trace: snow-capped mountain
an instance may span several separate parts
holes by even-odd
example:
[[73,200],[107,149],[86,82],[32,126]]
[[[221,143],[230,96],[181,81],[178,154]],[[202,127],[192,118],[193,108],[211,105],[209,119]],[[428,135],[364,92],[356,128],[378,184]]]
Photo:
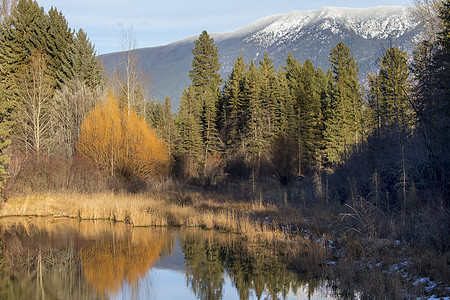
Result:
[[361,9],[325,7],[321,9],[313,11],[294,11],[284,15],[280,15],[276,20],[266,27],[244,40],[248,42],[255,42],[265,47],[269,47],[277,44],[281,44],[288,40],[294,41],[305,35],[311,34],[313,30],[328,30],[335,34],[342,34],[345,30],[352,31],[356,34],[366,39],[375,38],[385,39],[390,38],[398,38],[415,25],[408,18],[409,13],[407,8],[397,7],[380,7]]
[[[373,71],[377,69],[377,59],[382,56],[385,50],[393,45],[411,53],[418,37],[417,24],[413,22],[407,7],[377,7],[360,9],[348,8],[325,7],[319,10],[307,11],[295,11],[285,14],[269,16],[233,32],[227,33],[210,34],[214,39],[219,51],[222,68],[220,73],[225,79],[231,71],[237,57],[242,53],[247,63],[252,59],[258,60],[266,51],[273,60],[277,68],[284,63],[289,53],[302,62],[308,58],[316,65],[325,70],[329,68],[328,58],[331,50],[338,42],[342,41],[351,48],[352,54],[359,63],[360,78],[365,78],[367,71]],[[188,72],[191,67],[193,42],[199,36],[193,36],[164,46],[140,49],[136,51],[143,69],[150,74],[153,89],[152,94],[154,98],[162,100],[166,94],[176,101],[181,97],[182,90],[190,84]],[[102,55],[103,63],[107,71],[111,71],[118,63],[123,55],[119,53]]]

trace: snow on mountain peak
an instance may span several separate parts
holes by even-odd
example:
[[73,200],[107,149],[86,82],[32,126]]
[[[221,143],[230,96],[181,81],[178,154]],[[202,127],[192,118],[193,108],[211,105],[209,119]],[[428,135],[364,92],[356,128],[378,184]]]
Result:
[[295,40],[304,34],[308,34],[308,29],[317,28],[324,31],[328,30],[335,34],[339,34],[346,30],[354,33],[366,39],[373,38],[396,38],[402,35],[405,31],[414,27],[416,25],[410,19],[408,7],[393,7],[354,8],[324,7],[318,10],[304,11],[293,11],[289,13],[272,17],[271,22],[244,40],[247,42],[254,42],[264,47],[269,47],[273,45],[280,44],[287,40]]

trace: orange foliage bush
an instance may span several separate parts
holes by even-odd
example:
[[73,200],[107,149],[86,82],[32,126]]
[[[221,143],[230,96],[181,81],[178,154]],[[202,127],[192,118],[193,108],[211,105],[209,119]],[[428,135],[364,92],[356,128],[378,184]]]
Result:
[[118,100],[111,94],[107,101],[99,103],[85,118],[80,129],[79,140],[77,146],[77,150],[87,158],[97,163],[101,169],[108,172],[112,175],[120,175],[130,180],[138,179],[143,180],[150,176],[155,177],[167,175],[169,162],[169,155],[163,140],[158,137],[156,131],[153,129],[133,111],[128,112],[119,108]]

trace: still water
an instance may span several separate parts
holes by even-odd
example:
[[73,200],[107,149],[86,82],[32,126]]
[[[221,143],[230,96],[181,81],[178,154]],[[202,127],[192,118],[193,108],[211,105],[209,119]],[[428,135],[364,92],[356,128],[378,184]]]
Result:
[[0,220],[0,239],[2,244],[0,258],[0,299],[7,299],[333,299],[333,292],[327,281],[313,276],[302,276],[290,272],[279,257],[261,245],[242,243],[238,235],[195,229],[133,228],[124,224],[116,224],[100,221],[91,222],[62,219],[22,219],[18,220]]

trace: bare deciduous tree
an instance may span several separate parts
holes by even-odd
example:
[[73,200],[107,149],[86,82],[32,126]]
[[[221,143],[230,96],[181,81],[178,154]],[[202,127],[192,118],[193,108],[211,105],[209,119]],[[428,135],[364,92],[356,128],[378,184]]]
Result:
[[128,114],[133,110],[143,117],[145,116],[146,101],[149,96],[148,88],[148,77],[139,66],[139,60],[135,50],[136,50],[136,41],[133,29],[129,28],[128,30],[123,30],[121,34],[121,41],[120,41],[123,53],[123,57],[122,62],[119,67],[115,70],[113,86],[123,105],[126,106]]
[[437,38],[437,34],[442,30],[442,22],[439,16],[439,11],[443,5],[444,0],[410,0],[413,5],[410,10],[411,13],[415,21],[421,24],[423,31],[424,37],[422,38],[430,42],[434,42]]
[[53,99],[54,105],[53,113],[54,117],[52,127],[52,147],[53,152],[66,157],[71,157],[75,155],[75,146],[78,139],[81,124],[86,114],[93,109],[96,103],[102,98],[104,93],[100,86],[95,89],[89,88],[82,80],[74,79],[63,86],[60,90],[56,91]]
[[20,103],[18,105],[16,120],[16,126],[18,143],[19,147],[24,147],[25,152],[30,150],[39,156],[40,152],[48,145],[48,137],[50,128],[52,105],[51,100],[53,92],[52,84],[52,80],[48,73],[46,61],[43,55],[39,53],[34,53],[30,59],[30,64],[23,67],[19,74],[19,83],[21,87],[19,94]]
[[0,21],[3,22],[3,20],[9,16],[15,7],[18,1],[19,0],[1,0],[0,7]]

